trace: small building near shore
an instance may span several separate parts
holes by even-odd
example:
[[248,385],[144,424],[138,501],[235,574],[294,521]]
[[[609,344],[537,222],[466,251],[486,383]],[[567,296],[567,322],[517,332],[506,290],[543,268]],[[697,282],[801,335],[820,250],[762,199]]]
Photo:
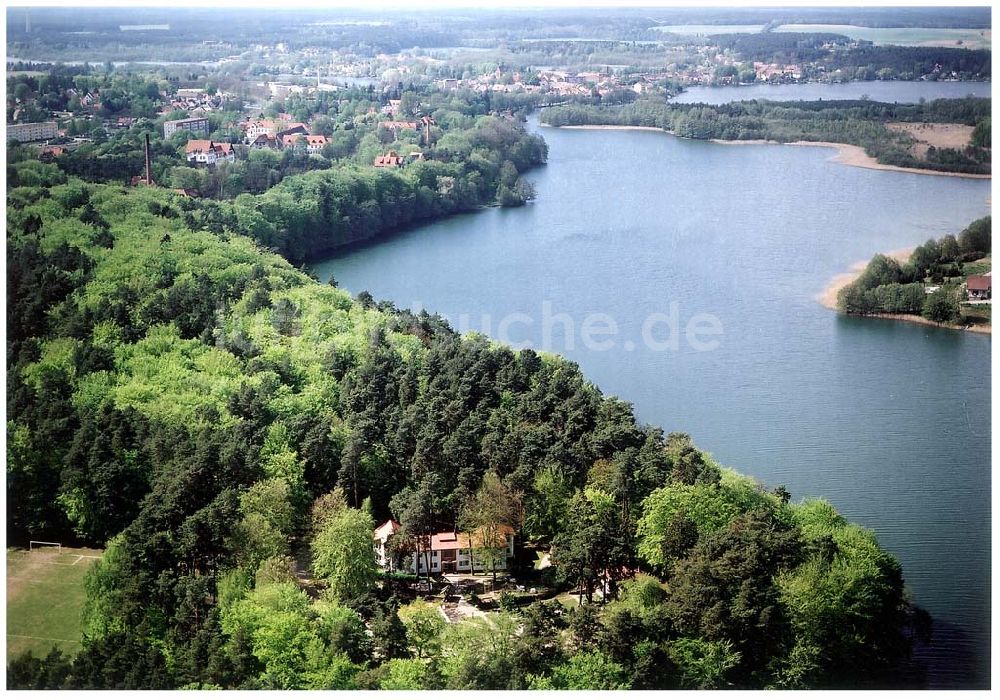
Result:
[[505,525],[499,526],[494,533],[481,530],[471,533],[448,531],[434,533],[425,538],[419,558],[414,551],[406,558],[396,553],[396,560],[390,552],[389,540],[401,529],[399,523],[389,520],[377,527],[373,534],[373,543],[378,563],[383,569],[392,570],[398,568],[418,574],[439,573],[469,573],[507,570],[514,553],[514,529]]
[[991,276],[989,272],[985,275],[974,275],[969,277],[966,281],[966,289],[968,300],[986,300],[991,299]]

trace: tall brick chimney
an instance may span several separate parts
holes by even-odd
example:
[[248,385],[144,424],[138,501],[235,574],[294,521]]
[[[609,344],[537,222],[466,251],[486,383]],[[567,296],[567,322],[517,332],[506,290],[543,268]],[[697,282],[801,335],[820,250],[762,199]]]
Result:
[[152,185],[151,172],[150,143],[149,135],[145,134],[145,183],[148,187]]

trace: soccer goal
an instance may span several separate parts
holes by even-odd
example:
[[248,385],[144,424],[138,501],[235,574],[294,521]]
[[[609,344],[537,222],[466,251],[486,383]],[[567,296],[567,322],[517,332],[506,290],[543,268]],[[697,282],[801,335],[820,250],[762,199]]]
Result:
[[56,548],[57,552],[61,554],[61,543],[40,541],[31,540],[29,543],[29,551],[35,551],[36,549],[51,548]]

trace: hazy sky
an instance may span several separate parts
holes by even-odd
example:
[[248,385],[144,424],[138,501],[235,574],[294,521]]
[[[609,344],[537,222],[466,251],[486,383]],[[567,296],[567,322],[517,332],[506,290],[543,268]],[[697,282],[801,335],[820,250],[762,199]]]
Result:
[[[338,9],[343,8],[377,10],[381,8],[414,10],[444,8],[513,8],[526,9],[546,7],[775,7],[785,6],[798,7],[823,6],[835,7],[882,6],[990,6],[989,0],[964,0],[958,3],[945,0],[880,0],[876,3],[839,0],[770,0],[752,3],[735,0],[635,0],[484,0],[421,0],[414,2],[367,0],[292,0],[280,4],[284,8]],[[276,8],[273,0],[107,0],[75,0],[71,6],[114,7],[169,6],[248,8],[246,7]],[[67,0],[36,0],[28,2],[9,0],[5,4],[10,7],[36,6],[67,7]]]

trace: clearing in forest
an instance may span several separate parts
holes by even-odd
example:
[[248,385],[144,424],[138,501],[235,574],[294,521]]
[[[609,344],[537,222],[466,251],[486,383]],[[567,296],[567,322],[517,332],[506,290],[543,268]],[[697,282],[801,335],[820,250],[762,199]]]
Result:
[[30,549],[7,548],[7,661],[24,651],[31,650],[38,656],[44,656],[54,646],[65,652],[74,653],[80,649],[81,629],[81,614],[85,598],[84,580],[87,570],[103,554],[101,550],[85,548],[51,547]]

